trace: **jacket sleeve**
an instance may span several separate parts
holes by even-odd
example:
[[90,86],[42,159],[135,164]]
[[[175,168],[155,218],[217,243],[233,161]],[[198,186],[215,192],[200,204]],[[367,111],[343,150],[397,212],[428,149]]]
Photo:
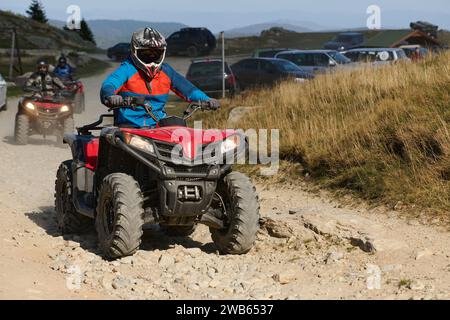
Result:
[[53,83],[61,89],[64,89],[66,87],[63,83],[57,76],[53,75],[52,74],[52,79]]
[[163,71],[167,74],[171,81],[171,90],[180,97],[186,101],[190,102],[195,101],[209,101],[210,97],[208,96],[202,91],[197,88],[189,81],[184,77],[174,70],[173,68],[166,64],[163,64]]
[[129,78],[129,67],[125,62],[111,74],[109,75],[103,83],[101,88],[100,95],[101,103],[105,103],[107,97],[117,94],[117,93],[122,86]]

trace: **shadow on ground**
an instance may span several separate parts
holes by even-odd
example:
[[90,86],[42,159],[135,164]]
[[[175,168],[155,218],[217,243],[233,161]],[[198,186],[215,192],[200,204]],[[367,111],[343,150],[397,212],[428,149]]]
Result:
[[[36,211],[25,213],[26,216],[49,235],[53,237],[62,237],[66,240],[70,240],[79,243],[81,248],[92,253],[99,254],[100,253],[97,247],[97,238],[93,222],[91,230],[88,233],[76,235],[63,235],[59,229],[56,217],[56,213],[54,207],[44,206],[46,207],[41,207]],[[145,226],[140,249],[146,251],[159,250],[163,251],[171,248],[175,245],[180,245],[186,248],[199,248],[204,252],[210,254],[216,253],[217,249],[213,243],[202,243],[194,240],[189,237],[170,237],[166,235],[160,230],[159,226],[153,225],[151,226]]]

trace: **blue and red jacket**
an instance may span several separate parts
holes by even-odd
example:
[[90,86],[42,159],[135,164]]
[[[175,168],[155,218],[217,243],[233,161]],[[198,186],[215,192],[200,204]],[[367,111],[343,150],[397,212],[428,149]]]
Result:
[[[132,96],[144,96],[147,103],[151,104],[153,113],[158,119],[162,119],[166,117],[165,106],[171,90],[186,101],[208,101],[210,98],[167,64],[163,63],[160,72],[153,78],[148,87],[146,84],[146,77],[144,73],[135,67],[130,58],[122,63],[120,67],[113,72],[103,83],[100,94],[101,102],[105,103],[107,97],[118,94],[123,97]],[[144,108],[139,107],[134,110],[126,108],[119,109],[114,112],[116,125],[125,125],[135,127],[152,127],[156,125],[155,121],[147,114]]]

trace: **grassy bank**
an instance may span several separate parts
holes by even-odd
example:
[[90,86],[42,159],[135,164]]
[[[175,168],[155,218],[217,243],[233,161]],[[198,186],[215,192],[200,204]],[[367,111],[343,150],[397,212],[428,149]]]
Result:
[[[238,124],[240,128],[280,128],[282,158],[287,161],[283,172],[291,171],[302,175],[307,174],[321,186],[333,189],[350,191],[370,201],[394,204],[400,201],[433,211],[446,212],[450,209],[450,53],[415,63],[410,63],[374,69],[364,69],[320,77],[304,85],[292,83],[283,83],[273,89],[249,92],[231,103],[235,105],[263,106],[259,112],[250,114]],[[207,117],[210,126],[223,127],[231,107],[226,107],[218,113]],[[298,164],[304,169],[298,171]]]

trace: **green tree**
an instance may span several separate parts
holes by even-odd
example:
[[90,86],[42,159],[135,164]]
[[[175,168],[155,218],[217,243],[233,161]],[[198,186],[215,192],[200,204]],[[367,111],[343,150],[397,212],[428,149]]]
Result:
[[96,45],[96,42],[93,34],[90,28],[87,23],[83,18],[80,24],[80,29],[79,33],[82,39],[91,42]]
[[31,3],[29,8],[26,12],[30,18],[41,23],[47,23],[48,21],[44,8],[42,4],[39,0],[33,0]]

